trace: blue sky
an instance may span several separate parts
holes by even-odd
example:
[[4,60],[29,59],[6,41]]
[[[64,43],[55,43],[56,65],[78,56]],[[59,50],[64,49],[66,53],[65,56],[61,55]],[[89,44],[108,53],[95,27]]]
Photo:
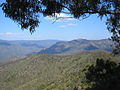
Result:
[[[44,40],[48,39],[61,40],[71,40],[80,38],[92,40],[95,40],[108,38],[110,37],[110,33],[107,31],[105,23],[105,18],[102,20],[99,19],[96,15],[92,15],[92,16],[82,21],[76,20],[71,18],[67,19],[61,19],[57,21],[54,24],[55,19],[50,17],[40,17],[41,22],[39,26],[40,27],[37,27],[35,32],[31,35],[29,31],[27,30],[21,30],[20,26],[16,23],[10,19],[9,18],[5,18],[4,14],[1,9],[0,12],[0,39],[7,40]],[[67,17],[69,16],[62,13],[57,17]]]

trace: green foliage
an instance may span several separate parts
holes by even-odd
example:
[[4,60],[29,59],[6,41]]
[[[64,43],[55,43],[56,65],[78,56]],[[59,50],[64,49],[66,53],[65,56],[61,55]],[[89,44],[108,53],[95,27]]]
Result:
[[33,32],[36,26],[37,27],[39,23],[38,16],[39,11],[40,13],[40,2],[37,0],[28,0],[30,1],[26,0],[6,0],[6,2],[2,4],[3,7],[2,8],[5,14],[5,16],[10,18],[19,24],[20,24],[22,29],[29,29],[31,33],[32,32]]
[[120,88],[120,84],[119,86],[120,80],[120,64],[117,63],[113,61],[107,60],[106,61],[102,59],[98,59],[97,58],[96,63],[97,64],[89,66],[88,70],[85,75],[86,81],[86,83],[91,84],[91,87],[86,88],[86,90],[119,90]]
[[74,89],[82,90],[82,82],[84,78],[84,76],[83,69],[87,66],[85,65],[90,65],[94,63],[95,63],[96,59],[99,58],[103,57],[104,58],[107,60],[108,59],[114,60],[115,62],[119,62],[119,58],[113,57],[106,52],[102,51],[93,51],[89,52],[84,52],[76,54],[70,55],[48,55],[44,54],[40,55],[34,55],[21,60],[15,61],[1,66],[0,69],[0,90],[76,90]]

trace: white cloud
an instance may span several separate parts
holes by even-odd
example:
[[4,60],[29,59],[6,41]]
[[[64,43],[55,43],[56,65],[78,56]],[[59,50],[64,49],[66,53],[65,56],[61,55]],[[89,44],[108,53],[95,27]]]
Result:
[[46,20],[49,20],[53,22],[55,21],[56,22],[66,22],[75,20],[77,19],[72,18],[72,16],[62,13],[58,14],[57,12],[55,15],[55,17],[49,16],[45,17]]
[[31,35],[30,33],[26,33],[25,31],[23,32],[4,32],[0,33],[0,39],[7,40],[37,40],[41,39],[41,36],[40,38],[38,33],[34,33]]
[[68,24],[68,26],[77,26],[77,24],[73,24],[72,23]]
[[7,32],[2,32],[4,33],[0,33],[0,37],[1,39],[10,40],[14,40],[23,35],[20,33]]
[[56,13],[55,16],[58,17],[71,17],[69,15],[62,13]]
[[57,27],[61,28],[66,28],[66,26],[64,25],[61,25]]
[[60,28],[72,27],[77,26],[77,24],[75,24],[69,23],[71,24],[63,25],[57,26]]
[[3,32],[5,33],[0,33],[0,35],[11,36],[15,34],[11,32]]
[[24,35],[22,33],[18,33],[8,32],[2,32],[4,33],[0,33],[0,36],[9,36],[10,37],[19,36]]

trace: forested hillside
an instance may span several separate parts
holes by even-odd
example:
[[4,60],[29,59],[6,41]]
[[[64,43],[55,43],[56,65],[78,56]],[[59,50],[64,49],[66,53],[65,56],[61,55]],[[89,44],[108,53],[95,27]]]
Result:
[[113,57],[111,54],[104,51],[88,51],[90,52],[85,52],[69,55],[51,55],[43,54],[33,55],[26,58],[20,60],[14,61],[5,65],[2,65],[0,68],[0,90],[74,90],[76,86],[79,89],[77,90],[82,90],[82,81],[84,80],[83,76],[84,77],[83,69],[92,64],[95,63],[97,58],[102,58],[105,60],[110,60],[116,62],[120,62],[118,57]]

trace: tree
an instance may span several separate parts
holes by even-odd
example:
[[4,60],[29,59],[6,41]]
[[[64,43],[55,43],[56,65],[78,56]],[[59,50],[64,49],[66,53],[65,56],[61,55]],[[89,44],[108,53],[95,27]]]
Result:
[[114,51],[112,52],[116,53],[120,52],[120,0],[6,0],[6,2],[2,4],[1,5],[3,12],[4,10],[5,16],[10,18],[19,24],[20,24],[22,29],[29,29],[31,33],[34,32],[36,27],[39,26],[39,16],[42,15],[47,16],[51,16],[56,17],[56,13],[64,13],[69,14],[73,16],[73,18],[80,19],[80,18],[83,19],[87,18],[92,15],[95,14],[96,14],[100,17],[98,18],[103,18],[104,16],[107,18],[106,21],[107,28],[112,34],[111,38],[114,42],[115,44]]
[[85,73],[86,83],[88,83],[92,85],[91,87],[86,88],[86,90],[120,90],[120,64],[118,64],[112,61],[108,60],[106,61],[102,59],[97,59],[96,64],[97,65],[93,65],[89,66],[88,71]]

